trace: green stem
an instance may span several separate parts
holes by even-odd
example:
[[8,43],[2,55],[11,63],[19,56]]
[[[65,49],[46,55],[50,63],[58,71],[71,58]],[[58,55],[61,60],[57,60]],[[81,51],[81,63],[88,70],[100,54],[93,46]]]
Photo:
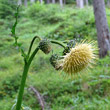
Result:
[[36,38],[37,40],[37,37],[40,41],[42,39],[38,36],[35,36],[32,40],[28,51],[28,55],[27,53],[28,57],[29,57],[33,44]]
[[16,108],[16,110],[20,110],[22,102],[24,90],[26,80],[28,71],[31,63],[32,61],[39,49],[39,45],[34,51],[30,57],[28,62],[25,64],[23,73],[20,87],[18,97]]
[[18,20],[19,8],[20,6],[17,7],[17,13],[16,11],[15,16],[16,20],[13,26],[11,31],[12,33],[12,35],[15,39],[15,44],[17,45],[18,44],[17,41],[18,38],[15,33],[16,33],[16,29],[15,31],[17,24]]
[[63,43],[59,41],[55,40],[50,40],[51,43],[57,44],[63,47],[64,48],[67,46]]
[[[24,89],[26,81],[27,75],[30,65],[32,61],[39,49],[39,45],[34,51],[31,56],[30,56],[28,61],[27,62],[26,64],[25,62],[24,69],[22,77],[19,91],[18,96],[17,105],[16,106],[16,110],[20,110],[21,108],[22,101],[23,97]],[[59,45],[63,47],[64,49],[65,47],[64,43],[62,43],[58,41],[55,40],[51,40],[51,43],[54,43]],[[35,36],[32,41],[28,52],[28,55],[30,55],[31,49],[34,42],[36,38],[37,38],[39,37]]]
[[66,40],[64,41],[63,42],[63,43],[67,43],[71,40]]

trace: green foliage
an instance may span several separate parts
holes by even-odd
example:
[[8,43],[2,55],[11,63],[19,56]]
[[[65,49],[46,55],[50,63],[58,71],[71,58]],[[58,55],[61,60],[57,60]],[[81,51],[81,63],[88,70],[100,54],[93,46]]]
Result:
[[67,4],[73,4],[71,5],[76,4],[76,0],[67,0],[66,3]]
[[49,5],[47,6],[38,2],[34,4],[28,8],[27,12],[27,16],[29,16],[31,18],[37,19],[41,21],[39,22],[45,23],[49,23],[47,22],[52,23],[56,23],[63,20],[64,19],[57,15],[57,12],[60,12],[61,10],[59,6],[55,5]]
[[0,18],[5,19],[3,18],[8,18],[9,16],[13,16],[14,12],[14,11],[16,8],[16,0],[0,0]]
[[92,5],[93,1],[94,0],[88,0],[90,2],[88,3]]
[[[96,39],[95,37],[96,35],[94,27],[95,29],[95,22],[93,14],[91,11],[91,8],[88,8],[89,12],[89,14],[87,10],[86,12],[86,9],[71,11],[71,13],[70,14],[65,16],[65,21],[60,24],[59,27],[58,27],[53,31],[46,36],[48,37],[58,39],[66,38],[67,40],[67,38],[70,39],[74,39],[79,40],[90,37],[91,38],[92,36],[95,40]],[[82,16],[82,12],[84,12],[83,14]]]
[[21,78],[19,74],[15,75],[12,76],[8,77],[7,77],[1,82],[2,84],[0,88],[0,98],[3,98],[4,96],[8,96],[12,97],[18,90],[20,84],[20,80]]
[[29,7],[30,8],[26,11],[28,11],[28,15],[31,17],[39,17],[43,16],[45,12],[45,8],[46,6],[41,4],[38,2],[36,2],[36,3]]

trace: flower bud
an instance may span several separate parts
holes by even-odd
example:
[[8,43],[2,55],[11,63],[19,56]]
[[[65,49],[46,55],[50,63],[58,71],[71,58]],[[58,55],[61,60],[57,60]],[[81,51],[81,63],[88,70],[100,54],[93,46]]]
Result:
[[41,40],[39,44],[39,48],[46,54],[50,53],[51,49],[51,42],[49,40],[45,39]]
[[58,62],[59,58],[60,57],[56,54],[53,54],[50,58],[50,62],[53,67],[57,70],[60,70],[62,68],[59,64]]

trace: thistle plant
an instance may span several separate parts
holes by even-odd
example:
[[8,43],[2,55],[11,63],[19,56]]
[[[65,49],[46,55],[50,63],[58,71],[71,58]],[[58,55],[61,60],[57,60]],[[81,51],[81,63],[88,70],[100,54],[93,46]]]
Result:
[[[51,52],[52,48],[52,46],[51,48],[52,43],[59,45],[64,48],[63,53],[62,51],[63,56],[58,56],[57,54],[53,54],[50,59],[50,62],[55,69],[58,70],[62,70],[70,75],[71,74],[75,74],[79,72],[80,72],[86,68],[90,67],[92,63],[93,63],[97,56],[96,56],[94,52],[95,52],[95,47],[90,44],[86,43],[76,44],[73,39],[72,41],[71,41],[67,44],[64,43],[60,41],[55,40],[43,39],[38,36],[35,36],[32,40],[31,42],[27,53],[23,50],[21,46],[18,42],[18,37],[16,35],[16,27],[18,22],[19,6],[15,15],[16,20],[12,28],[12,36],[15,40],[15,41],[14,45],[18,47],[24,59],[24,68],[23,72],[20,86],[17,101],[16,106],[16,110],[20,110],[21,108],[22,101],[23,97],[24,89],[26,81],[26,80],[30,66],[32,62],[33,61],[35,56],[39,50],[43,51],[45,54],[49,54]],[[32,50],[33,45],[36,39],[39,39],[39,44],[38,44],[33,52],[31,52]]]
[[[17,100],[16,109],[16,110],[20,110],[21,108],[22,101],[24,90],[26,80],[29,69],[30,66],[35,56],[39,50],[41,50],[46,54],[50,53],[51,49],[51,43],[54,43],[59,45],[63,47],[64,49],[65,45],[65,44],[58,41],[54,40],[41,39],[40,37],[36,36],[32,39],[30,46],[28,50],[27,54],[25,53],[21,46],[18,42],[18,37],[16,35],[16,28],[18,21],[19,7],[17,7],[17,13],[16,11],[15,16],[16,20],[12,28],[12,36],[15,40],[14,46],[15,45],[20,50],[22,57],[23,55],[24,61],[24,68],[23,72],[20,86]],[[37,38],[41,41],[40,42],[39,44],[32,53],[31,55],[31,51],[34,43]]]

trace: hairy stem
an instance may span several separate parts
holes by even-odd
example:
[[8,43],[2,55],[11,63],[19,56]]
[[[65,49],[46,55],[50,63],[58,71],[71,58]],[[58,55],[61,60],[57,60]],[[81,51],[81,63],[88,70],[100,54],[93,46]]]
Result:
[[17,103],[16,108],[16,110],[20,110],[22,102],[24,90],[26,80],[28,71],[31,63],[32,61],[39,49],[39,45],[34,51],[30,57],[28,62],[26,63],[25,64],[23,73],[21,81],[21,83],[19,91]]

